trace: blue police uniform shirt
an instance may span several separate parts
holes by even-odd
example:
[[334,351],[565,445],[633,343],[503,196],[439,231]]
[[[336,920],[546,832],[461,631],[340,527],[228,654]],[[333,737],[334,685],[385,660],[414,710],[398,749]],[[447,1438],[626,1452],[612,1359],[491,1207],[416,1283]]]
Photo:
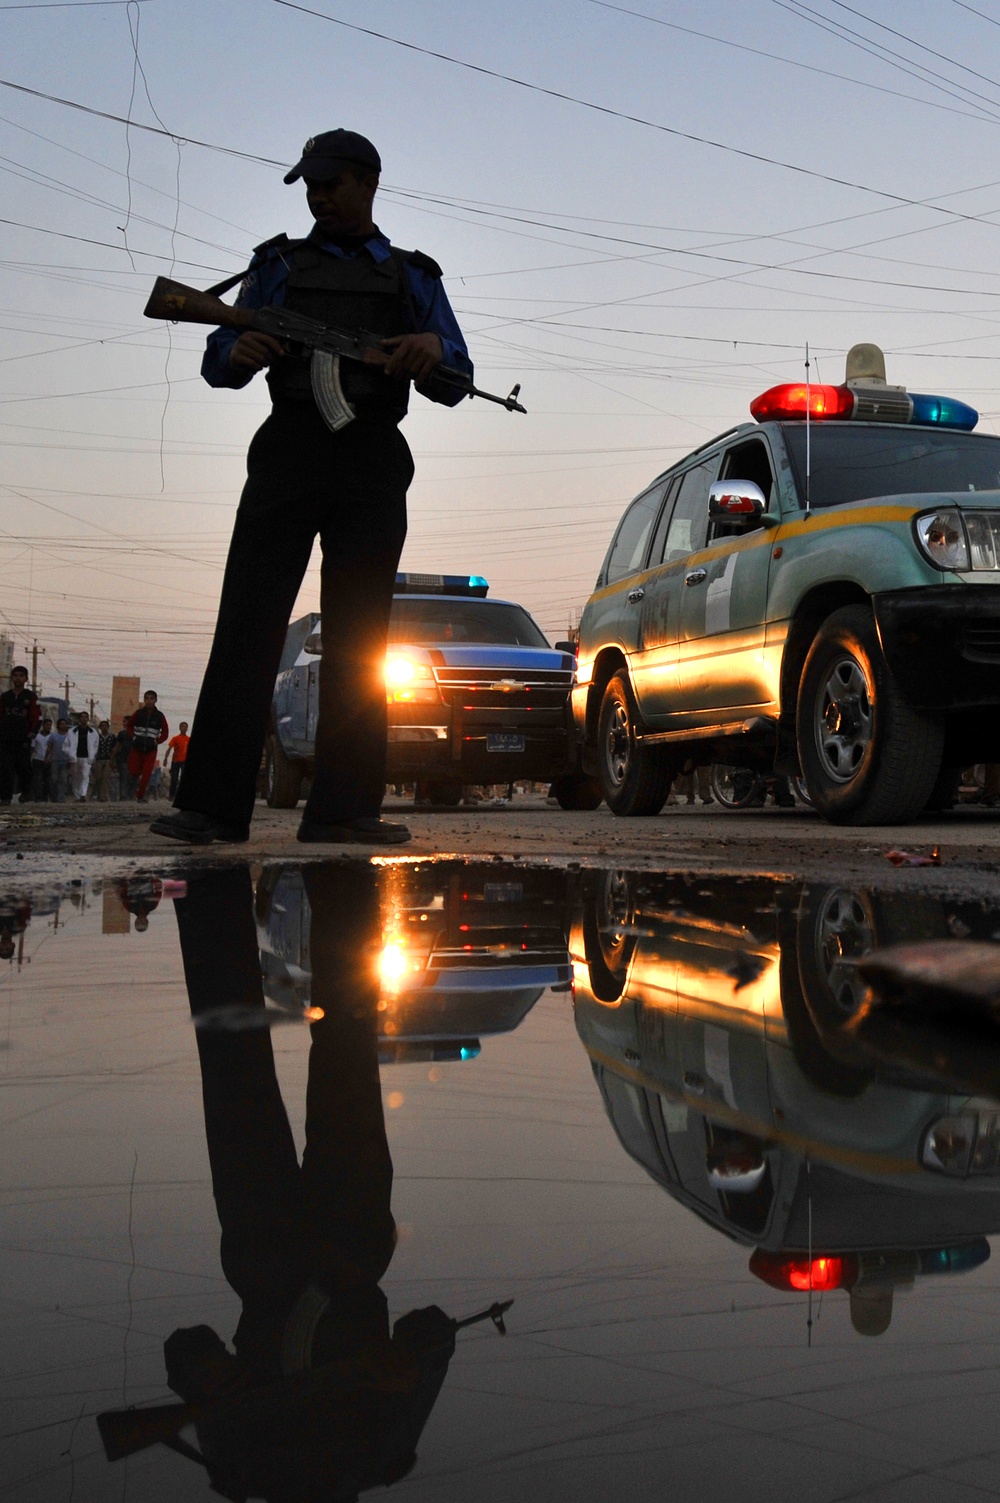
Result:
[[[443,346],[443,363],[473,376],[473,365],[464,339],[440,279],[423,270],[420,266],[407,262],[403,268],[418,321],[417,331],[438,334]],[[253,260],[236,299],[236,306],[254,308],[283,305],[288,271],[286,246],[266,247],[260,257]],[[254,373],[237,369],[230,364],[229,356],[240,332],[227,328],[218,328],[208,338],[200,374],[213,387],[242,388],[252,380]],[[390,258],[389,239],[377,230],[358,251],[349,252],[331,243],[318,242],[324,251],[343,258],[368,253],[378,264]],[[451,406],[461,401],[464,394],[461,390],[445,388],[443,384],[435,387],[431,400]]]

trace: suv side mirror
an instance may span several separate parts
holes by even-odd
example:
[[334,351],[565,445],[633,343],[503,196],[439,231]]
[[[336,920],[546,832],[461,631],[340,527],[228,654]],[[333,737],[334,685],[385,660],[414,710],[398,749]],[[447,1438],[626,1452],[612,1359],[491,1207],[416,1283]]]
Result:
[[554,644],[554,650],[575,656],[577,651],[577,643],[570,641],[559,641]]
[[322,656],[322,648],[321,633],[317,631],[312,633],[305,639],[302,650],[308,655],[317,656]]
[[766,501],[760,486],[749,480],[733,479],[714,482],[710,487],[708,511],[710,519],[734,521],[759,521],[766,509]]

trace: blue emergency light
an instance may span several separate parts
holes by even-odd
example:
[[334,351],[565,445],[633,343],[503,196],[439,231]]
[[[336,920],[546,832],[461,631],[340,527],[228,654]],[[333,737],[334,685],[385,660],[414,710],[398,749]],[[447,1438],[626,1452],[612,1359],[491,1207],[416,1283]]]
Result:
[[478,575],[449,575],[402,572],[395,575],[394,594],[437,594],[451,596],[472,596],[482,598],[487,596],[489,587],[487,579]]
[[921,1250],[918,1254],[919,1270],[921,1274],[965,1272],[980,1266],[990,1259],[990,1246],[986,1238],[980,1237],[970,1242],[951,1247]]

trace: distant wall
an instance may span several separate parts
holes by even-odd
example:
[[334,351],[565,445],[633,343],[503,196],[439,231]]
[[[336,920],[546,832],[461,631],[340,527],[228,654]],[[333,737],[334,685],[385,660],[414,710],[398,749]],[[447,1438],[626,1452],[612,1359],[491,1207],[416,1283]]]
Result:
[[140,678],[136,677],[115,675],[112,680],[111,713],[110,717],[112,729],[119,730],[123,717],[130,715],[138,709],[140,702]]

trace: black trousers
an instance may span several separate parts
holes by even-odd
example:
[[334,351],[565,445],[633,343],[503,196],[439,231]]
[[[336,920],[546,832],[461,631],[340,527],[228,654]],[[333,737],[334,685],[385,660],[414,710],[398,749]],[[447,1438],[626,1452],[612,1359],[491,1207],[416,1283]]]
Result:
[[394,424],[358,421],[334,435],[311,403],[278,403],[252,441],[248,455],[248,477],[238,510],[223,584],[215,636],[194,719],[177,806],[236,823],[249,822],[278,666],[290,618],[317,534],[323,549],[320,602],[323,643],[314,779],[303,818],[318,824],[379,814],[385,785],[386,713],[383,665],[395,575],[406,532],[405,496],[414,470],[408,445]]
[[[375,875],[371,867],[350,870],[316,866],[304,871],[310,906],[311,1005],[323,1009],[323,1020],[312,1024],[306,1109],[306,1145],[300,1166],[276,1074],[269,1028],[199,1029],[197,1036],[213,1188],[222,1231],[222,1264],[227,1279],[245,1305],[235,1345],[245,1359],[264,1367],[274,1363],[288,1312],[309,1279],[317,1279],[330,1294],[345,1291],[343,1306],[336,1306],[341,1323],[352,1324],[352,1314],[373,1316],[388,1340],[386,1301],[376,1286],[388,1266],[396,1242],[391,1207],[392,1167],[385,1131],[377,1050],[378,978],[374,962],[382,938]],[[174,904],[192,1013],[264,1009],[250,872],[242,866],[191,874],[187,896]]]
[[0,742],[0,802],[10,802],[16,785],[18,791],[24,801],[31,798],[32,786],[31,750],[29,740]]

